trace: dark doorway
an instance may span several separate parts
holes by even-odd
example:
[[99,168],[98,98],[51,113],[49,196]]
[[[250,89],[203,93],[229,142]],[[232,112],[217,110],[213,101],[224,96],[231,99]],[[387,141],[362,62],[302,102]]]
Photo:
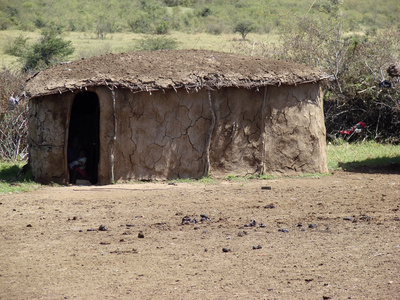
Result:
[[[70,172],[70,183],[76,183],[75,179],[83,179],[88,180],[93,184],[97,183],[98,179],[99,147],[99,125],[100,117],[99,100],[96,93],[90,92],[81,92],[75,96],[72,107],[70,120],[68,140],[68,161]],[[80,168],[76,168],[79,164],[85,164]],[[82,160],[82,156],[87,157]]]

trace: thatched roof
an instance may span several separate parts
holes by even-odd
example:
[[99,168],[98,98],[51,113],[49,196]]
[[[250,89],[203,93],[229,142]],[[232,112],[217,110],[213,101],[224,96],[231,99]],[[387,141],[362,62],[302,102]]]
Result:
[[269,85],[294,85],[311,82],[317,82],[329,78],[329,76],[313,68],[302,65],[259,57],[254,57],[225,53],[197,50],[166,50],[162,51],[141,52],[105,55],[58,65],[40,72],[30,78],[27,82],[26,91],[31,97],[35,97],[80,89],[87,87],[100,85],[112,87],[122,87],[140,91],[149,91],[184,88],[188,90],[196,90],[205,87],[211,88],[234,87],[254,88]]

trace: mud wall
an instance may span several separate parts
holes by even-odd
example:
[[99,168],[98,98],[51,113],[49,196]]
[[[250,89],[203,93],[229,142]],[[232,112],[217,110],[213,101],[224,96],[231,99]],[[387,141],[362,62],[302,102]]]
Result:
[[263,91],[231,88],[211,92],[212,107],[215,115],[215,125],[212,136],[210,151],[211,174],[219,176],[230,174],[235,175],[242,175],[253,174],[261,171],[262,158],[261,156],[262,126]]
[[[260,90],[252,90],[232,88],[211,91],[205,90],[194,93],[168,91],[151,93],[133,93],[127,90],[116,90],[114,97],[116,120],[115,142],[112,148],[114,152],[113,180],[171,179],[176,178],[200,178],[208,174],[215,176],[242,175],[265,173],[281,174],[327,172],[325,148],[325,131],[320,87],[316,83],[297,86],[270,86]],[[105,134],[110,134],[111,129],[108,125]]]
[[99,135],[100,147],[99,151],[98,178],[98,184],[108,184],[114,182],[113,171],[113,163],[114,157],[113,146],[115,142],[114,134],[116,119],[114,95],[115,93],[106,87],[99,87],[89,90],[96,93],[99,99],[100,114]]
[[30,160],[31,169],[34,180],[43,183],[48,183],[52,182],[59,183],[68,183],[68,171],[66,163],[66,150],[67,146],[66,142],[67,138],[68,130],[67,130],[69,122],[68,118],[74,95],[70,92],[62,95],[54,95],[32,99],[29,104],[29,132],[28,137]]
[[[305,84],[297,86],[269,86],[259,90],[228,88],[213,91],[205,90],[189,93],[183,90],[169,90],[150,93],[145,92],[135,93],[125,89],[110,89],[106,87],[98,87],[90,90],[98,95],[100,107],[100,126],[99,130],[100,154],[98,169],[98,183],[105,184],[117,181],[184,178],[199,178],[209,174],[216,176],[274,173],[278,174],[327,172],[325,146],[325,131],[320,88],[318,84]],[[32,170],[35,180],[46,183],[53,181],[59,183],[68,182],[68,172],[66,154],[70,113],[75,93],[64,93],[30,100],[30,125],[29,138]]]
[[318,84],[305,84],[297,86],[268,87],[265,96],[265,134],[264,145],[265,149],[264,166],[265,173],[275,173],[287,175],[293,173],[327,173],[326,148],[326,134],[324,122],[322,95],[321,90]]
[[114,146],[114,180],[193,178],[201,178],[204,174],[207,160],[206,155],[207,136],[211,120],[206,91],[190,94],[185,91],[176,92],[171,90],[165,92],[147,93],[132,93],[127,90],[117,90],[115,95],[116,115],[116,138]]

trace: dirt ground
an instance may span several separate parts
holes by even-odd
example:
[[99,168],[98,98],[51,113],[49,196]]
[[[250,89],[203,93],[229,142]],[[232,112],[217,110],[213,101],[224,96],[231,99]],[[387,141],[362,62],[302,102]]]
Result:
[[[44,187],[29,193],[0,195],[0,299],[400,299],[400,176],[396,174],[337,172],[333,175],[319,178],[288,178],[268,180],[232,181],[221,181],[216,184],[188,183],[152,183],[99,186]],[[191,220],[182,225],[183,218]]]

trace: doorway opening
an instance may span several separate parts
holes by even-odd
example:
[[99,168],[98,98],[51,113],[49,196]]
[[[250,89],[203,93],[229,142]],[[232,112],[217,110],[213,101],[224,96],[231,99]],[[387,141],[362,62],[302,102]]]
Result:
[[100,113],[99,100],[97,94],[93,92],[81,92],[75,96],[72,107],[71,112],[68,139],[68,166],[70,174],[70,183],[77,185],[77,180],[83,180],[78,182],[89,182],[92,184],[96,184],[98,180],[98,175],[99,153],[100,148],[99,135]]

